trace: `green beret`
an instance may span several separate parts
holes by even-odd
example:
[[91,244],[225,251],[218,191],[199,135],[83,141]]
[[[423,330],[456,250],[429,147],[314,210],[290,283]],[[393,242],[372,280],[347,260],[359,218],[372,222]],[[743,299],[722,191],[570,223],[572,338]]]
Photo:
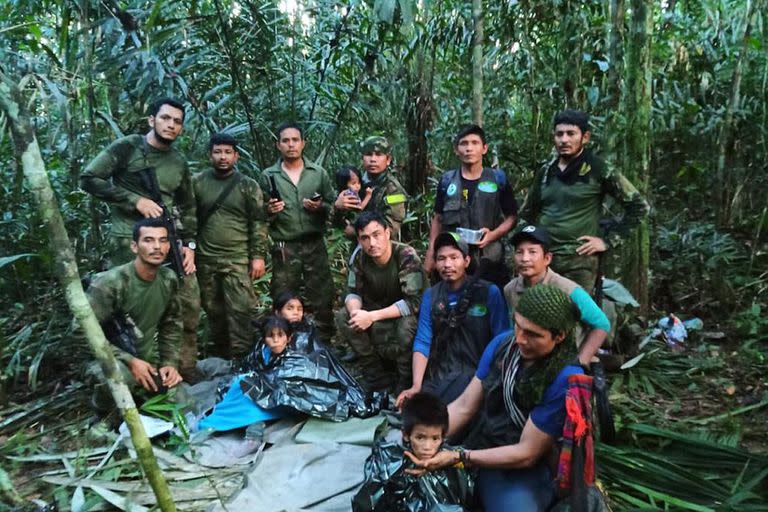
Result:
[[528,320],[541,327],[548,330],[570,332],[580,317],[577,307],[566,293],[552,285],[539,284],[528,289],[522,295],[514,311]]
[[367,138],[361,143],[360,148],[362,154],[366,154],[374,152],[379,152],[385,154],[391,154],[392,146],[386,138],[382,136],[372,136]]

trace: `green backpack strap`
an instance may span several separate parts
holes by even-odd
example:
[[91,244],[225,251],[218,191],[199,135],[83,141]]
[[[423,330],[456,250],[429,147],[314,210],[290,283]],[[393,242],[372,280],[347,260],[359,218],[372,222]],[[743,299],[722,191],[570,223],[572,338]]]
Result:
[[237,172],[233,178],[221,192],[212,205],[198,214],[198,224],[197,228],[199,234],[203,228],[212,215],[222,206],[224,202],[237,185],[242,179],[242,173]]

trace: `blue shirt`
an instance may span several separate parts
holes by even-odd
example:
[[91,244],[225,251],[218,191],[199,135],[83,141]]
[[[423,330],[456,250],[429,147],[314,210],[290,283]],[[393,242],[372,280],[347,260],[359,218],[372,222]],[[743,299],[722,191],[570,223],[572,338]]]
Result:
[[[562,434],[566,412],[565,405],[568,378],[572,375],[585,373],[579,365],[567,365],[547,388],[541,401],[531,411],[529,417],[536,427],[543,432],[558,439]],[[500,345],[510,335],[514,335],[514,330],[508,330],[495,337],[488,345],[480,359],[476,373],[476,377],[482,381],[487,377],[494,359],[494,354]]]
[[[430,348],[433,336],[431,320],[432,288],[428,288],[423,295],[419,315],[417,331],[414,341],[413,351],[421,353],[428,358],[430,353]],[[506,303],[501,293],[496,285],[490,284],[488,291],[487,307],[492,334],[495,338],[501,333],[510,329],[509,317]],[[448,304],[449,308],[455,307],[461,295],[465,289],[466,283],[458,290],[448,292]]]

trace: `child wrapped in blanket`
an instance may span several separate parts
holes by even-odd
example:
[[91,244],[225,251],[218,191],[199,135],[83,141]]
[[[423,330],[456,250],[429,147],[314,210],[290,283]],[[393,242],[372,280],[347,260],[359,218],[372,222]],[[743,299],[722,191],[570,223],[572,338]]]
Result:
[[238,375],[234,377],[228,390],[211,415],[201,421],[200,427],[227,430],[249,425],[249,420],[258,421],[282,417],[291,412],[299,412],[334,421],[344,421],[351,416],[366,417],[375,414],[380,410],[383,397],[369,395],[321,342],[311,319],[304,314],[303,302],[297,294],[286,291],[274,301],[274,313],[261,323],[261,337],[257,339],[253,351],[242,361],[235,365]]
[[377,441],[365,465],[365,482],[352,501],[353,512],[409,512],[417,510],[430,510],[437,505],[441,506],[440,510],[475,510],[473,475],[461,464],[436,471],[419,475],[407,454],[412,454],[420,459],[433,457],[443,446],[448,426],[448,408],[433,394],[422,392],[413,395],[402,407],[402,442],[397,441],[397,436],[389,435]]

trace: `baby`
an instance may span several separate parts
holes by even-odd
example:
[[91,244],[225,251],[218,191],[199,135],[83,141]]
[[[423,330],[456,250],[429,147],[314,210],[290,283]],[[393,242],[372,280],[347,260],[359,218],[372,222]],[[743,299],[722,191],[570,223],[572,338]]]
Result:
[[[369,186],[363,189],[363,184],[359,170],[352,166],[346,166],[337,170],[335,177],[338,192],[357,197],[359,204],[358,210],[361,211],[365,209],[372,196],[372,190]],[[350,239],[356,239],[356,234],[352,226],[357,213],[355,210],[350,210],[344,216],[344,232],[346,237]]]

